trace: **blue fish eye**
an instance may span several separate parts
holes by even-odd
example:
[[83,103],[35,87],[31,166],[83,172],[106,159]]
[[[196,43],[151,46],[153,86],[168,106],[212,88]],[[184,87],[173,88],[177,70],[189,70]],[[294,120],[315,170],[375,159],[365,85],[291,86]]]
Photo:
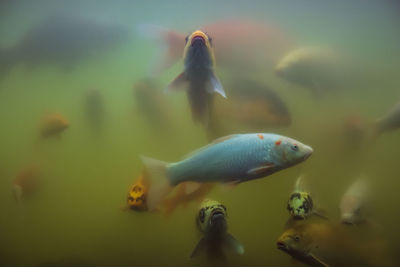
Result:
[[294,151],[298,151],[299,148],[297,144],[295,144],[291,146],[292,150]]

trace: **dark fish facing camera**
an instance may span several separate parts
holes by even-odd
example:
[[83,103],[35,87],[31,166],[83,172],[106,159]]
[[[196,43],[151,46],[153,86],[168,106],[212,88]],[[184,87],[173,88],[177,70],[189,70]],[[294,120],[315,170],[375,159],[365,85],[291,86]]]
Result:
[[196,218],[196,223],[199,230],[203,235],[203,236],[196,246],[191,255],[192,258],[198,255],[201,251],[205,251],[209,259],[225,259],[225,251],[231,251],[238,255],[242,255],[244,252],[244,248],[240,243],[240,242],[227,232],[228,225],[227,224],[227,216],[226,207],[217,201],[208,199],[205,199],[202,203]]
[[0,76],[2,76],[15,65],[22,63],[27,67],[31,68],[46,64],[52,64],[68,70],[72,68],[78,63],[83,60],[92,57],[99,56],[129,40],[130,34],[128,29],[122,26],[117,25],[103,24],[88,20],[62,17],[51,17],[29,30],[12,46],[0,51]]
[[98,132],[101,130],[104,119],[104,105],[103,98],[101,92],[97,89],[89,89],[86,94],[85,101],[85,110],[87,120],[90,127],[94,132]]

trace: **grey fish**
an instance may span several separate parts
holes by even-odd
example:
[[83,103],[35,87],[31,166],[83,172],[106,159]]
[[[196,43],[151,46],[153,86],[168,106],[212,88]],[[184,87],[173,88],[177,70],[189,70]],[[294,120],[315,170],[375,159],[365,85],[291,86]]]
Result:
[[23,63],[26,67],[31,68],[46,64],[52,64],[68,70],[72,68],[82,60],[102,54],[129,40],[130,32],[127,28],[117,25],[110,25],[97,23],[93,21],[81,19],[61,17],[51,17],[26,32],[17,43],[10,47],[0,50],[0,77],[5,75],[12,67],[18,64]]

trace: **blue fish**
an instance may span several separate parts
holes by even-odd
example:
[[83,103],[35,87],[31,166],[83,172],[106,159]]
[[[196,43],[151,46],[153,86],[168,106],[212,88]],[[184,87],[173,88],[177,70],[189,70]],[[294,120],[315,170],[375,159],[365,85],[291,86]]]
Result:
[[144,157],[142,158],[146,167],[150,174],[153,181],[164,181],[160,184],[153,184],[149,191],[148,198],[149,210],[154,209],[163,198],[178,184],[188,181],[203,183],[208,182],[239,183],[267,176],[306,160],[312,154],[313,149],[309,146],[288,137],[275,134],[261,133],[253,133],[251,134],[240,134],[232,135],[220,138],[208,145],[192,153],[184,160],[174,163],[168,163]]

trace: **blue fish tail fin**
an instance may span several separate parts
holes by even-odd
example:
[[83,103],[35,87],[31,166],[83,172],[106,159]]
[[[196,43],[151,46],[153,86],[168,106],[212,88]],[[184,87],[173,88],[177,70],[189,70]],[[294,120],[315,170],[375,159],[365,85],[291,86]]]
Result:
[[146,169],[150,175],[151,185],[147,195],[147,206],[149,211],[155,210],[157,207],[173,189],[173,186],[170,179],[167,174],[168,163],[154,159],[142,156],[141,157]]

